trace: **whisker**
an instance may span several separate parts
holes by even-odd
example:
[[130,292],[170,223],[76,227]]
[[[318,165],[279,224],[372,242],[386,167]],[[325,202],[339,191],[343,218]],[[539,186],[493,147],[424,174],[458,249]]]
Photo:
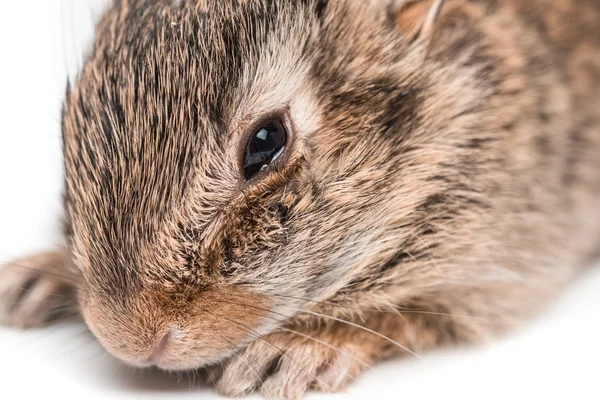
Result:
[[[49,302],[53,300],[57,302],[63,301],[67,301],[75,300],[75,296],[69,296],[63,295],[56,293],[51,293],[46,295],[46,296],[51,298],[49,299],[38,301],[36,301],[32,303],[40,303]],[[16,287],[23,293],[23,296],[25,296],[29,293],[33,292],[36,289],[30,288],[30,289],[19,286]],[[15,304],[22,304],[22,302],[16,300]]]
[[393,306],[394,310],[390,310],[372,309],[348,306],[338,304],[331,302],[323,301],[319,301],[297,297],[287,295],[273,294],[269,294],[272,296],[292,299],[299,300],[322,305],[366,312],[370,312],[386,314],[423,314],[444,316],[479,320],[485,322],[490,322],[483,318],[474,316],[457,314],[428,311],[417,310],[406,308],[399,306]]
[[315,312],[309,311],[305,311],[306,313],[328,319],[336,321],[347,325],[352,326],[379,337],[400,348],[404,350],[419,359],[423,359],[418,354],[394,340],[378,332],[363,326],[335,317]]
[[384,310],[372,309],[365,309],[357,307],[348,306],[336,304],[331,302],[323,301],[319,301],[297,297],[287,295],[275,294],[270,294],[270,296],[278,297],[296,300],[299,300],[312,303],[317,304],[336,307],[345,309],[361,311],[366,312],[395,313],[395,311]]
[[[79,311],[78,310],[70,305],[56,304],[58,305],[52,306],[51,307],[49,311],[48,311],[50,316],[61,313],[68,312],[76,313]],[[42,302],[26,302],[24,303],[20,303],[15,305],[16,307],[21,306],[33,305],[38,304],[45,304]]]
[[[340,352],[350,357],[368,369],[373,370],[373,367],[369,364],[357,358],[351,354],[327,342],[302,333],[288,328],[280,327],[277,331],[283,331],[301,336],[305,338],[313,341]],[[287,322],[287,321],[267,316],[249,311],[251,314],[262,317],[277,321],[278,322],[283,323]]]
[[50,271],[35,268],[26,266],[18,263],[12,262],[7,262],[0,266],[0,269],[6,267],[13,266],[25,269],[36,273],[40,275],[47,275],[56,277],[61,278],[70,282],[74,283],[78,283],[78,277],[74,275],[70,277],[70,276],[65,275]]
[[[261,376],[256,372],[256,368],[251,367],[249,358],[242,352],[238,353],[244,357],[244,362],[261,383],[261,384],[265,384]],[[210,330],[216,333],[227,343],[231,346],[235,354],[235,352],[239,352],[240,348],[233,343],[229,340],[219,331],[210,327],[208,327]],[[217,320],[217,316],[213,313],[209,311],[209,315],[210,314]]]
[[[373,370],[372,366],[357,358],[351,354],[325,341],[320,340],[315,338],[290,329],[284,328],[279,328],[278,331],[285,331],[289,333],[296,334],[303,337],[321,344],[332,349],[340,352],[350,357],[362,365],[371,370]],[[267,318],[281,323],[285,323],[286,321],[256,313],[249,311],[247,313],[261,317]],[[339,367],[326,363],[336,370],[341,371]],[[348,374],[351,378],[354,378]]]
[[[290,333],[299,335],[340,352],[350,357],[354,360],[368,369],[373,371],[373,367],[369,364],[349,353],[329,343],[287,328],[279,327],[279,331],[286,331]],[[291,317],[280,313],[255,306],[232,302],[226,302],[226,303],[240,306],[244,306],[279,315],[287,319],[285,321],[276,318],[254,313],[253,314],[274,320],[281,323],[286,323]],[[399,346],[420,359],[422,358],[415,353],[389,338],[386,337],[374,331],[370,331],[370,333],[374,333]],[[329,364],[331,366],[339,371],[339,369]],[[390,386],[387,383],[383,382],[386,386]],[[351,375],[346,373],[349,376],[354,379]],[[362,329],[359,325],[355,325]],[[259,335],[259,339],[263,338]]]
[[[205,379],[205,383],[212,385],[215,385],[222,374],[226,367],[225,364],[225,360],[218,360],[219,368],[216,373],[214,367],[213,369],[211,365],[206,368],[207,375]],[[217,363],[213,364],[216,365]]]
[[[369,370],[373,371],[374,370],[373,366],[352,354],[347,352],[340,348],[326,341],[318,339],[310,335],[305,334],[285,327],[280,327],[277,331],[282,331],[298,335],[305,338],[313,341],[327,347],[339,352],[351,358]],[[338,371],[342,371],[340,367],[335,366],[330,363],[326,362],[323,363]],[[345,375],[349,377],[351,380],[356,381],[356,378],[345,371]],[[279,322],[285,323],[286,322],[272,317],[263,316],[263,317],[275,320]],[[391,386],[382,380],[381,382],[385,385],[391,388]],[[251,314],[262,316],[256,313]]]
[[286,357],[290,359],[294,363],[298,366],[308,375],[326,387],[333,392],[334,392],[333,388],[324,382],[319,378],[315,375],[307,371],[307,368],[299,363],[284,350],[274,344],[270,342],[262,335],[253,329],[243,324],[225,317],[224,319],[229,321],[244,328],[258,336],[258,339],[262,341],[277,349],[282,357]]
[[290,329],[281,327],[279,330],[298,335],[332,349],[342,353],[343,354],[350,357],[355,361],[367,368],[373,370],[373,366],[359,359],[353,355],[347,352],[340,348],[333,345],[328,342],[324,341],[303,333]]
[[[349,321],[319,313],[305,310],[297,310],[298,312],[302,312],[316,316],[332,320],[351,326],[372,334],[381,338],[409,353],[419,359],[423,359],[418,354],[390,338],[380,333],[368,328]],[[284,317],[290,320],[294,316],[289,316],[273,311],[269,310],[256,306],[241,303],[233,302],[226,302],[226,303],[240,306],[258,309],[262,311],[273,313]],[[224,301],[213,300],[218,302],[222,302]]]
[[451,317],[462,318],[478,320],[488,323],[489,323],[489,321],[483,318],[474,316],[464,315],[458,314],[444,313],[428,311],[408,310],[402,310],[401,313],[410,314],[424,314],[431,315],[446,316]]

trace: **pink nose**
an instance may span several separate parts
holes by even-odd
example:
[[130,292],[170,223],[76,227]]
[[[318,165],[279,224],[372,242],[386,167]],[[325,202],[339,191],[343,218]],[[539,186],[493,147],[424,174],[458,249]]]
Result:
[[163,337],[160,341],[156,348],[154,350],[150,355],[147,360],[150,363],[154,363],[158,360],[159,360],[162,355],[166,350],[168,346],[171,335],[171,331],[169,330]]

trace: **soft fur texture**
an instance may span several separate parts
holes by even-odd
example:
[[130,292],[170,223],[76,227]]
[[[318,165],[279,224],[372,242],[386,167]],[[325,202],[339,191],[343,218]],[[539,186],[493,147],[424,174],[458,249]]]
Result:
[[[600,3],[595,0],[450,0],[446,1],[256,0],[116,0],[98,24],[96,41],[78,79],[68,91],[64,111],[65,206],[67,248],[58,253],[14,263],[0,273],[0,320],[27,327],[38,325],[58,309],[38,300],[67,289],[94,334],[111,353],[130,364],[175,370],[212,367],[218,389],[226,395],[240,395],[259,389],[268,397],[296,399],[308,389],[339,390],[375,361],[401,353],[418,353],[433,347],[480,340],[503,332],[530,316],[598,252],[600,235]],[[264,117],[281,114],[291,134],[284,156],[255,179],[245,183],[240,159],[249,135]],[[46,306],[26,306],[33,297]]]

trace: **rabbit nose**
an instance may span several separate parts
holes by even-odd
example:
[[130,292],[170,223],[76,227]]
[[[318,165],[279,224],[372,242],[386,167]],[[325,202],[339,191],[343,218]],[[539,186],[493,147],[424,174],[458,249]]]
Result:
[[170,329],[161,339],[156,347],[152,352],[146,361],[153,364],[157,362],[167,349],[171,338],[172,333]]

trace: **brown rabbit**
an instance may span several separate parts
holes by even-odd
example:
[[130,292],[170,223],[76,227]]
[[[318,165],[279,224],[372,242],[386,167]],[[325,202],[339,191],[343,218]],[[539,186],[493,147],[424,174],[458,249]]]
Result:
[[402,353],[416,354],[438,346],[477,341],[502,333],[531,316],[598,252],[600,243],[600,2],[596,0],[425,0],[421,1],[349,0],[115,0],[97,26],[96,40],[78,79],[67,91],[63,120],[66,249],[14,263],[0,272],[0,321],[23,327],[39,326],[66,306],[50,300],[59,292],[76,307],[107,351],[133,366],[186,370],[225,364],[217,379],[217,390],[233,397],[257,390],[272,398],[296,399],[310,388],[336,392],[375,361]]

